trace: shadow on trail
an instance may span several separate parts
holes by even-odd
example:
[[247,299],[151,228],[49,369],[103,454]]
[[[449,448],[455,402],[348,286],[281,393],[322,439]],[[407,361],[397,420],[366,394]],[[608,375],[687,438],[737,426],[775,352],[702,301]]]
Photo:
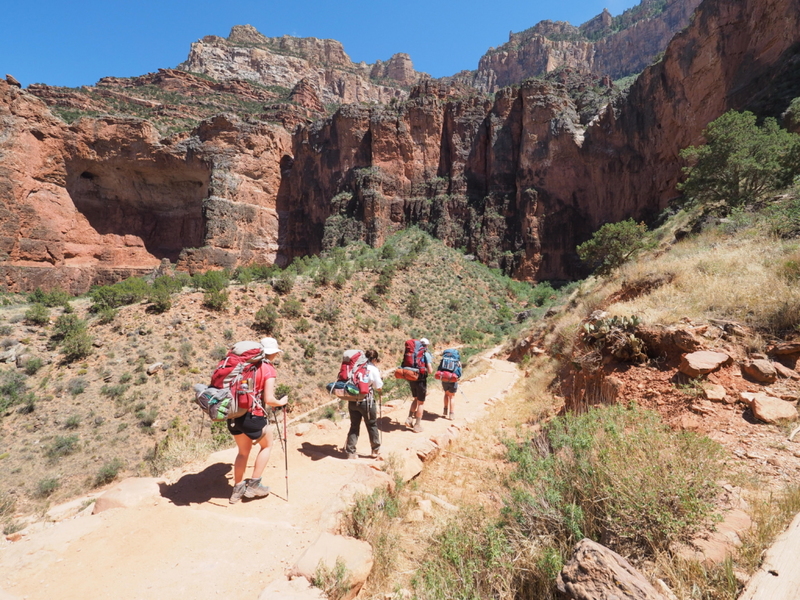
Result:
[[228,499],[231,493],[231,487],[225,476],[232,468],[232,464],[216,463],[207,467],[199,473],[187,474],[181,477],[178,481],[171,485],[164,483],[159,484],[161,496],[168,499],[176,506],[187,506],[191,504],[203,503],[215,498]]
[[339,448],[339,447],[332,444],[325,444],[319,445],[304,441],[298,451],[308,457],[313,461],[317,461],[329,456],[334,458],[347,459],[346,453]]
[[384,433],[394,431],[403,430],[407,431],[409,429],[404,424],[398,421],[393,421],[390,417],[382,417],[377,420],[379,430]]

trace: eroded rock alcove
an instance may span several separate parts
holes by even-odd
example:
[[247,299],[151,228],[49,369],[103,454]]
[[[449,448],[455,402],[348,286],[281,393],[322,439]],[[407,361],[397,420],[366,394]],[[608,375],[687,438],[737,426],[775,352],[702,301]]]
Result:
[[77,210],[82,213],[97,232],[102,235],[134,236],[140,239],[148,253],[158,259],[167,258],[174,263],[183,249],[203,246],[205,226],[203,201],[207,197],[210,179],[210,169],[199,161],[187,162],[165,155],[149,161],[116,159],[97,161],[77,159],[67,163],[66,188]]

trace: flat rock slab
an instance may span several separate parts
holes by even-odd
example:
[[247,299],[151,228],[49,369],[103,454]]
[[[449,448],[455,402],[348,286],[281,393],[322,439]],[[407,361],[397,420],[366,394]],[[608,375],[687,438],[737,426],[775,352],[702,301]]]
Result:
[[730,356],[724,352],[706,351],[697,351],[685,355],[682,359],[679,367],[679,371],[691,377],[697,377],[717,370],[731,360]]
[[329,570],[334,571],[338,559],[343,562],[349,576],[349,591],[343,596],[341,600],[349,600],[357,595],[371,571],[374,562],[371,545],[364,541],[323,532],[319,537],[302,555],[292,569],[290,576],[302,576],[309,580],[313,579],[319,568],[323,565]]
[[576,544],[572,558],[564,566],[557,579],[557,586],[560,592],[571,600],[623,599],[628,600],[666,600],[665,596],[658,592],[639,571],[634,568],[625,558],[605,547],[585,538]]
[[797,408],[791,403],[761,392],[743,392],[741,395],[743,401],[749,405],[755,417],[759,420],[768,423],[776,423],[784,420],[788,420],[792,421],[798,418]]
[[131,477],[120,482],[97,498],[93,511],[93,515],[112,508],[128,508],[138,506],[149,501],[153,502],[161,497],[160,484],[165,480],[156,478],[141,478]]
[[705,382],[702,386],[704,396],[707,400],[715,402],[725,402],[727,398],[727,393],[724,387],[721,385],[709,382]]
[[800,569],[798,569],[798,557],[800,557],[800,514],[798,514],[787,529],[767,551],[761,566],[748,583],[738,600],[800,600]]
[[778,373],[772,362],[764,359],[758,359],[754,360],[748,361],[742,365],[742,372],[754,380],[761,383],[772,383],[777,380]]

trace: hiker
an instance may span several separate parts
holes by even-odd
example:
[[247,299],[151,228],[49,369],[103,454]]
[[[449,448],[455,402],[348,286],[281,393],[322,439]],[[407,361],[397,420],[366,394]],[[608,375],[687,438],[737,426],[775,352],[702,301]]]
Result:
[[[265,497],[269,494],[270,488],[261,484],[261,476],[269,460],[274,438],[268,426],[268,419],[263,405],[274,407],[283,406],[288,402],[285,396],[280,399],[275,399],[275,384],[277,373],[272,362],[281,351],[275,339],[268,337],[260,341],[265,356],[255,375],[256,401],[248,412],[241,416],[227,421],[227,426],[237,445],[238,451],[234,464],[234,487],[229,502],[232,504],[238,502],[242,496],[249,498]],[[256,443],[260,447],[253,467],[252,478],[245,480],[244,475],[251,450]]]
[[422,338],[418,341],[422,346],[421,356],[419,361],[415,358],[415,365],[419,370],[419,378],[414,381],[409,381],[410,388],[413,399],[410,409],[408,417],[405,423],[407,427],[412,428],[414,432],[418,433],[423,431],[421,423],[424,410],[424,404],[427,392],[427,379],[428,375],[432,370],[433,359],[428,350],[430,343],[427,338]]
[[[366,368],[368,382],[370,386],[370,390],[364,399],[357,401],[348,401],[348,406],[351,423],[346,442],[347,459],[358,459],[356,449],[362,417],[366,426],[372,451],[370,458],[380,458],[381,441],[377,423],[377,404],[380,400],[383,383],[380,372],[376,365],[380,360],[377,350],[371,349],[364,352],[367,359]],[[378,395],[377,401],[375,397],[376,391]]]
[[458,382],[462,374],[462,365],[460,361],[460,352],[456,349],[448,349],[443,352],[441,361],[434,377],[441,381],[442,387],[444,392],[443,407],[443,416],[450,420],[455,420],[454,399],[455,395],[458,389]]

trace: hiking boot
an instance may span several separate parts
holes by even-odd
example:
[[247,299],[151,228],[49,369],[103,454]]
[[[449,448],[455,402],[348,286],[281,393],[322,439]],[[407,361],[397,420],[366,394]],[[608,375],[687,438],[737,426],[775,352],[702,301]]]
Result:
[[270,487],[261,485],[261,478],[249,480],[244,491],[244,497],[249,498],[266,497],[270,492]]
[[356,453],[347,453],[347,459],[353,460],[358,458],[358,454]]
[[409,415],[405,422],[406,427],[411,428],[415,427],[414,426],[414,416],[410,415]]
[[445,406],[443,410],[443,417],[448,418],[449,418],[449,407]]
[[421,423],[421,419],[417,419],[415,423],[414,422],[413,430],[416,434],[417,433],[423,432],[422,424]]
[[232,494],[228,502],[231,504],[237,503],[245,492],[249,480],[246,479],[234,485]]
[[380,447],[378,447],[373,449],[371,454],[370,457],[371,458],[376,459],[380,457]]
[[452,410],[448,415],[447,418],[452,421],[453,420],[455,419],[455,414]]

